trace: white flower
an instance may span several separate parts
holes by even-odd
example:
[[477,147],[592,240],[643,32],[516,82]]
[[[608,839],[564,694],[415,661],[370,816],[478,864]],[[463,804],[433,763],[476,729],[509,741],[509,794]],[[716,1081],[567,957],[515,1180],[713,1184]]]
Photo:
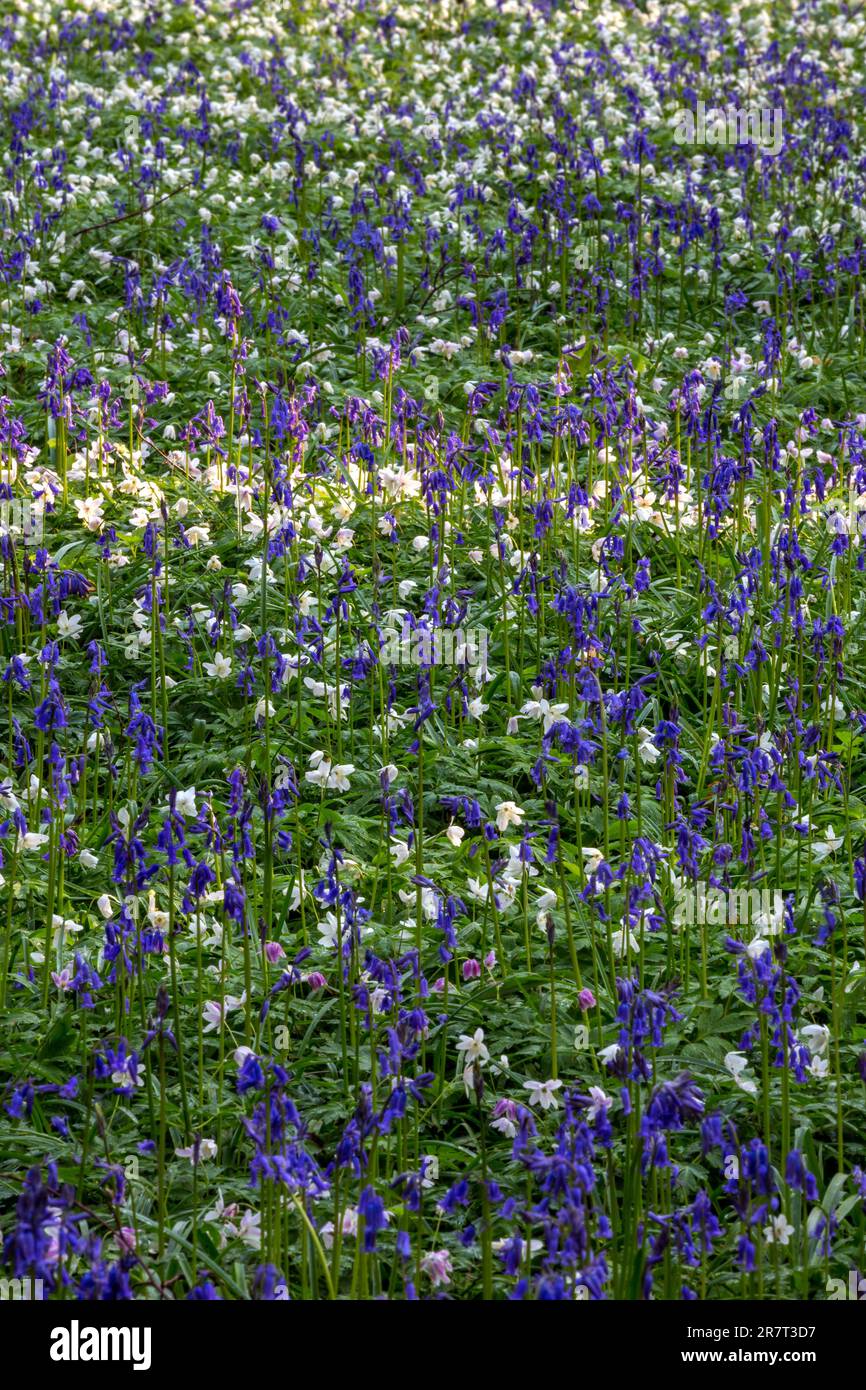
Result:
[[155,893],[151,890],[149,894],[148,903],[148,919],[156,930],[161,931],[168,931],[171,920],[169,912],[157,909]]
[[334,913],[329,910],[325,915],[323,920],[317,923],[317,930],[321,939],[319,944],[323,947],[335,948],[341,935],[340,926]]
[[445,1250],[426,1252],[421,1258],[421,1267],[424,1273],[428,1275],[434,1287],[440,1284],[445,1285],[450,1284],[450,1277],[452,1272],[451,1255]]
[[768,910],[761,910],[754,916],[753,923],[756,936],[774,936],[779,934],[783,929],[785,922],[785,903],[781,893],[776,893],[772,905]]
[[484,1029],[478,1028],[473,1035],[461,1035],[457,1045],[457,1051],[464,1054],[463,1060],[466,1065],[470,1067],[477,1061],[483,1067],[489,1060],[489,1051],[484,1042]]
[[350,789],[350,776],[355,770],[354,765],[348,764],[343,765],[335,765],[331,770],[327,784],[328,788],[343,791]]
[[533,1106],[540,1105],[545,1111],[551,1108],[557,1108],[558,1104],[555,1093],[562,1085],[561,1081],[552,1079],[543,1082],[535,1081],[524,1082],[524,1088],[530,1091],[529,1104]]
[[638,753],[642,762],[652,765],[658,760],[661,755],[653,742],[653,732],[644,726],[640,726],[638,733],[639,738]]
[[[127,1089],[133,1085],[132,1075],[128,1068],[115,1070],[111,1076],[112,1084],[117,1087]],[[144,1079],[140,1069],[136,1076],[134,1084],[139,1088],[145,1085]]]
[[232,659],[219,652],[216,651],[213,662],[204,662],[204,669],[211,678],[225,679],[231,675],[232,667]]
[[[341,1225],[343,1235],[351,1238],[357,1234],[358,1222],[357,1208],[347,1208],[343,1213]],[[334,1223],[330,1221],[322,1226],[320,1232],[323,1244],[327,1250],[333,1249],[334,1231]]]
[[584,871],[588,876],[597,871],[604,859],[603,851],[595,847],[584,846],[582,852],[584,859]]
[[469,714],[476,719],[481,719],[483,715],[488,709],[489,705],[483,703],[479,695],[467,703],[467,709]]
[[[239,1206],[234,1202],[226,1205],[220,1191],[213,1209],[205,1214],[204,1221],[220,1225],[220,1248],[224,1249],[229,1237],[241,1237],[246,1243],[250,1243],[245,1236],[241,1235],[241,1227],[247,1226],[257,1230],[260,1215],[247,1210],[242,1217],[240,1228],[235,1222]],[[258,1240],[253,1240],[253,1248],[260,1248],[260,1231],[258,1231]]]
[[[206,1138],[199,1141],[198,1156],[198,1161],[213,1159],[217,1152],[217,1145],[215,1140]],[[177,1148],[175,1152],[177,1157],[187,1159],[192,1163],[196,1162],[195,1144],[184,1148]]]
[[196,802],[196,794],[195,787],[193,786],[185,790],[178,791],[176,797],[176,809],[180,814],[194,817],[198,814]]
[[249,1248],[258,1250],[261,1245],[260,1213],[247,1208],[242,1215],[239,1225],[231,1231],[235,1235]]
[[487,903],[490,893],[490,887],[488,883],[482,883],[474,877],[470,877],[467,881],[467,885],[470,896],[476,901],[483,903]]
[[225,1019],[226,1014],[243,1006],[246,1002],[246,991],[240,998],[232,996],[226,996],[222,1004],[215,1001],[207,1001],[203,1007],[202,1015],[206,1022],[203,1032],[208,1033],[221,1028]]
[[803,1026],[800,1030],[800,1035],[806,1042],[813,1057],[822,1057],[827,1053],[830,1039],[830,1029],[826,1025],[811,1024]]
[[354,765],[349,764],[333,765],[320,749],[310,755],[310,770],[305,773],[305,780],[320,787],[344,791],[350,788],[350,776],[355,770]]
[[744,1075],[749,1063],[745,1055],[740,1052],[732,1051],[727,1053],[724,1059],[724,1065],[730,1073],[738,1087],[748,1094],[757,1094],[757,1083],[751,1078]]
[[447,828],[445,832],[446,837],[451,845],[455,848],[459,848],[465,835],[465,830],[452,822]]
[[57,618],[57,628],[59,637],[76,639],[80,634],[82,624],[82,620],[80,616],[76,614],[70,618],[68,614],[65,610],[61,610]]
[[766,1241],[770,1244],[776,1243],[787,1246],[789,1242],[789,1237],[794,1233],[795,1227],[789,1223],[784,1213],[780,1213],[772,1217],[770,1224],[764,1227],[763,1233]]
[[592,1119],[596,1119],[600,1113],[605,1112],[608,1107],[613,1103],[612,1097],[608,1096],[602,1088],[597,1086],[590,1086],[589,1093],[592,1103],[589,1109],[589,1113]]
[[73,936],[83,931],[83,926],[70,919],[64,919],[61,915],[54,914],[52,920],[54,945],[57,949],[63,944],[67,936]]
[[520,827],[525,812],[512,801],[504,801],[497,804],[496,809],[496,823],[500,833],[505,832],[511,824]]
[[624,927],[611,933],[611,942],[614,955],[618,958],[624,957],[629,949],[632,953],[639,953],[639,944],[633,932]]
[[100,532],[104,524],[103,508],[104,504],[101,500],[93,497],[75,500],[74,504],[79,519],[88,530],[95,533]]
[[315,750],[309,757],[310,769],[305,774],[305,780],[310,783],[322,787],[327,787],[331,771],[331,763],[321,750]]
[[836,852],[844,843],[844,838],[835,836],[832,824],[827,829],[825,839],[813,841],[812,852],[816,859],[821,860]]
[[545,733],[568,712],[568,703],[560,703],[551,705],[547,699],[543,697],[542,687],[538,686],[531,687],[533,699],[524,703],[520,712],[536,720],[543,720],[543,732]]
[[206,1025],[203,1031],[207,1033],[214,1031],[222,1026],[223,1018],[223,1009],[221,1005],[214,1001],[209,1001],[205,1003],[203,1010],[203,1016]]
[[770,944],[763,936],[756,936],[749,943],[747,947],[747,953],[752,960],[757,960],[768,951],[771,949]]
[[395,867],[401,867],[409,857],[410,853],[408,845],[395,837],[392,837],[392,844],[390,848],[390,852],[394,861]]

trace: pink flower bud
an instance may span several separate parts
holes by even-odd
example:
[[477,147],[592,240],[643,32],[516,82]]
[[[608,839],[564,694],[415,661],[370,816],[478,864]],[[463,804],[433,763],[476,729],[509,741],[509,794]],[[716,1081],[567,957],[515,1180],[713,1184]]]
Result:
[[121,1227],[115,1234],[116,1241],[121,1253],[130,1253],[134,1252],[136,1248],[137,1234],[134,1228],[126,1227]]

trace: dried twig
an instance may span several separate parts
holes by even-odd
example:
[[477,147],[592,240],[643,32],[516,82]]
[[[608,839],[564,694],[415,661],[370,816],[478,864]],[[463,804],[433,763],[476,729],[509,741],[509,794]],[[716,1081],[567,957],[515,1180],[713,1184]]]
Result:
[[153,202],[146,208],[138,208],[131,212],[84,227],[70,234],[72,239],[121,223],[151,211],[162,203],[188,189],[192,184],[192,179],[176,189],[169,192]]

